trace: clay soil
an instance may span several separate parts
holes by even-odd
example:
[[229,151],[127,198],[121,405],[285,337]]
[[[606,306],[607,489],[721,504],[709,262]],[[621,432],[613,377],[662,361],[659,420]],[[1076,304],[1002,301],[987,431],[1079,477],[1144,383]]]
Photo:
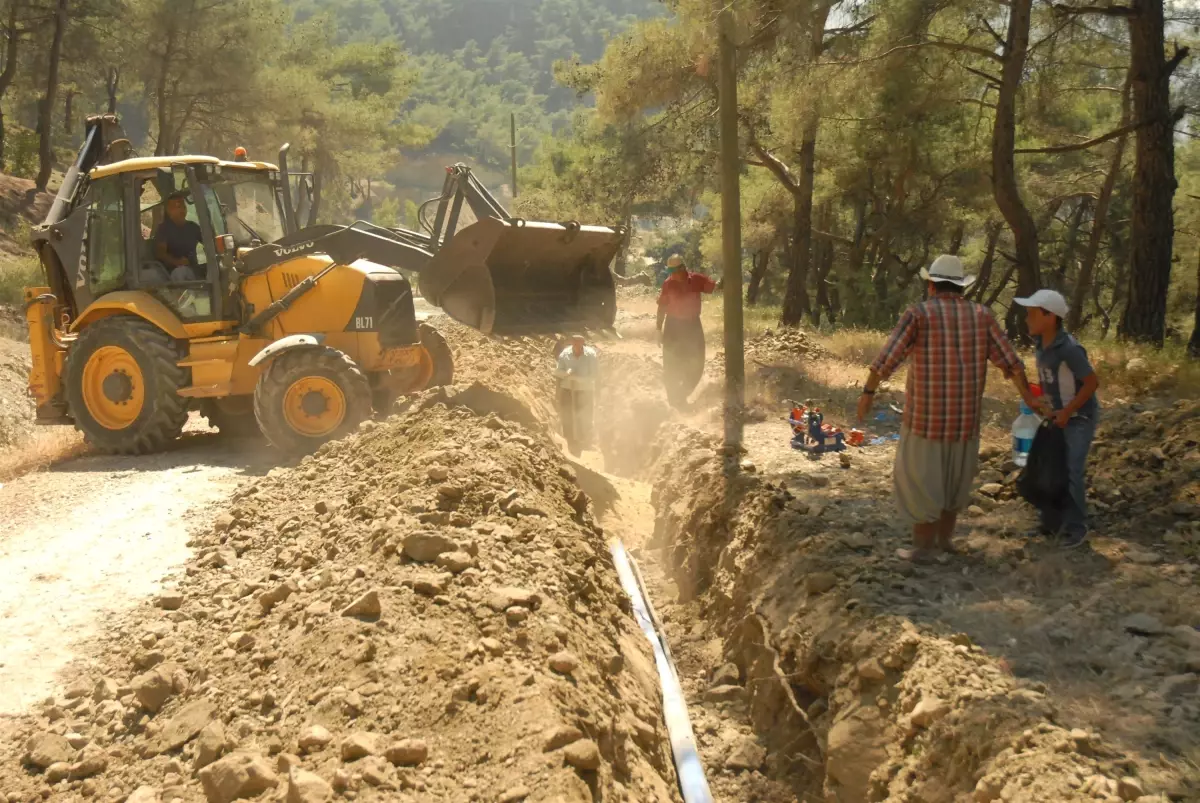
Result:
[[[841,364],[812,337],[763,335],[752,342],[746,452],[728,457],[719,449],[719,333],[710,333],[710,365],[688,411],[672,411],[662,400],[650,294],[623,289],[619,339],[602,340],[596,447],[576,457],[563,454],[552,401],[553,341],[545,338],[489,339],[439,320],[456,348],[457,385],[400,402],[395,413],[294,466],[256,448],[196,485],[214,494],[176,514],[189,534],[181,552],[147,550],[147,586],[98,602],[82,639],[71,626],[58,632],[72,660],[28,681],[45,684],[45,698],[0,721],[1,800],[392,800],[437,801],[678,800],[654,663],[613,572],[607,542],[619,536],[636,556],[675,660],[710,788],[719,802],[1192,800],[1200,798],[1200,597],[1196,587],[1200,412],[1195,402],[1161,399],[1134,406],[1110,400],[1093,468],[1098,530],[1089,547],[1069,553],[1025,534],[1033,519],[1015,496],[1002,431],[989,429],[980,487],[957,541],[961,554],[931,567],[912,567],[892,557],[905,540],[889,502],[892,441],[814,460],[790,449],[785,399],[816,400],[841,424],[862,366]],[[52,531],[76,528],[78,505],[40,503],[29,494],[22,503]],[[225,448],[201,435],[155,471],[187,470],[190,450]],[[36,611],[74,610],[70,596],[35,600]],[[997,394],[988,413],[1003,421],[1009,402]],[[869,434],[888,436],[896,426],[885,414]],[[130,513],[116,526],[137,527],[153,512]],[[189,492],[163,485],[161,495],[179,499]]]

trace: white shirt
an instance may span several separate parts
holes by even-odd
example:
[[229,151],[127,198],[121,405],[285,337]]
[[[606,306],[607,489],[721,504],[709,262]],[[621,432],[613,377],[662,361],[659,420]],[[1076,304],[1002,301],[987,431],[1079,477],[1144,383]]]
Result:
[[557,362],[557,374],[561,376],[569,375],[579,379],[596,379],[598,372],[598,354],[595,348],[590,346],[584,346],[582,355],[577,357],[573,351],[573,347],[569,346],[559,354]]

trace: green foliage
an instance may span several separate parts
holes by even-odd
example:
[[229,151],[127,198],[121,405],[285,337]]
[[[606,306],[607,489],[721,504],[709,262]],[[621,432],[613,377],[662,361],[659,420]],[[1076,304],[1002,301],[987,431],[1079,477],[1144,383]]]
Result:
[[380,202],[374,209],[372,219],[375,224],[388,228],[393,228],[401,226],[402,222],[400,218],[400,203],[395,197],[389,197]]
[[40,263],[35,257],[30,256],[22,259],[12,260],[5,259],[0,261],[0,304],[4,304],[16,306],[23,304],[23,292],[25,287],[38,286],[43,281]]
[[543,137],[566,126],[577,99],[573,90],[554,82],[554,63],[575,58],[591,61],[601,57],[607,40],[637,19],[661,14],[664,8],[654,0],[512,0],[463,3],[449,0],[290,0],[298,22],[325,16],[337,42],[371,47],[392,43],[410,53],[415,79],[411,93],[402,106],[406,123],[431,149],[465,156],[474,163],[505,168],[509,158],[509,114],[516,114],[519,131],[519,158],[529,160]]

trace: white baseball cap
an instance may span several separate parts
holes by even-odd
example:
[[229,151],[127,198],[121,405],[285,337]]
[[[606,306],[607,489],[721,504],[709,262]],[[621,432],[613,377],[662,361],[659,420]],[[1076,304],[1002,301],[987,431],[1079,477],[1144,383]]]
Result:
[[948,282],[964,287],[968,286],[974,283],[976,277],[966,275],[961,260],[955,255],[943,254],[935,259],[929,269],[922,269],[920,275],[924,280],[936,282]]
[[1048,289],[1040,289],[1027,298],[1014,298],[1015,303],[1028,308],[1040,308],[1061,318],[1066,318],[1069,311],[1069,306],[1063,295],[1056,291]]

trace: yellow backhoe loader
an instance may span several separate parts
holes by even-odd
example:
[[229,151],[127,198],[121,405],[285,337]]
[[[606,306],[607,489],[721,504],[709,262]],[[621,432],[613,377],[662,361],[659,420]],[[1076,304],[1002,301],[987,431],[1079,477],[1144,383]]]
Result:
[[[283,146],[279,166],[247,160],[224,161],[210,156],[134,157],[115,115],[88,118],[84,143],[34,241],[47,284],[24,291],[33,363],[30,379],[39,424],[73,424],[102,452],[135,454],[158,450],[180,435],[190,409],[199,409],[222,431],[260,430],[280,449],[304,452],[347,432],[398,395],[453,380],[452,353],[438,331],[416,320],[412,287],[399,268],[414,273],[427,299],[466,324],[496,334],[560,331],[564,327],[605,328],[614,322],[615,297],[609,265],[624,233],[615,228],[521,221],[508,214],[461,164],[448,169],[445,190],[437,202],[436,223],[424,233],[381,228],[362,221],[346,226],[299,224],[296,218],[317,208],[309,181],[296,204]],[[165,263],[155,240],[169,199],[180,198],[199,241],[190,270]],[[465,201],[479,220],[458,230],[458,216]]]

